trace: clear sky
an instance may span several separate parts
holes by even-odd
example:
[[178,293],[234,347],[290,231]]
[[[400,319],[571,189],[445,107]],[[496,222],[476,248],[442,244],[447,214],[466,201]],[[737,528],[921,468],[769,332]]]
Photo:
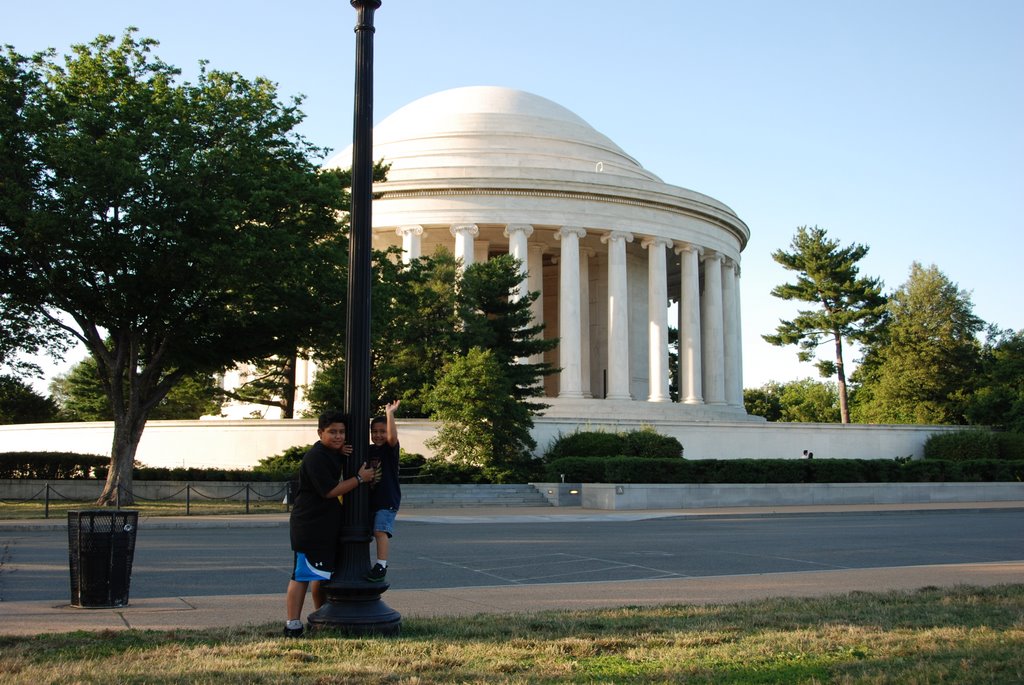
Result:
[[[861,273],[881,278],[890,292],[905,282],[913,261],[935,266],[972,296],[977,316],[1002,328],[1024,329],[1024,307],[1017,299],[1024,283],[1020,253],[1024,206],[1024,2],[1017,0],[864,0],[857,2],[734,0],[701,1],[523,0],[385,0],[375,16],[375,122],[418,97],[467,84],[509,86],[544,96],[575,112],[667,183],[705,193],[729,205],[752,230],[741,264],[745,388],[817,375],[813,366],[796,362],[795,348],[774,348],[760,339],[798,307],[771,297],[771,288],[793,278],[770,258],[774,250],[787,247],[798,225],[818,225],[843,244],[861,243],[871,247]],[[351,143],[356,13],[346,0],[237,1],[35,0],[5,3],[0,39],[25,54],[52,46],[61,53],[104,32],[118,36],[129,24],[162,43],[156,53],[193,79],[200,58],[215,68],[271,78],[284,96],[305,95],[303,134],[315,144],[339,150]]]

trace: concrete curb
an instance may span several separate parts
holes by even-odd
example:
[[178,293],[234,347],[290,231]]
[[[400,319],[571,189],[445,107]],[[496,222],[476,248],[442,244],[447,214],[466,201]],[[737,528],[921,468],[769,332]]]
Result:
[[[996,501],[990,502],[889,504],[801,505],[703,508],[699,509],[653,509],[620,511],[574,507],[511,507],[491,506],[449,509],[439,508],[404,508],[399,515],[402,521],[459,524],[565,521],[625,521],[675,517],[683,518],[792,516],[801,515],[833,515],[895,512],[979,511],[996,509],[1014,511],[1024,510],[1024,501]],[[140,516],[139,529],[229,528],[284,527],[288,526],[288,513],[273,514],[178,516]],[[67,530],[66,517],[45,519],[0,520],[0,532],[14,532],[26,530]]]
[[[428,590],[390,590],[381,598],[406,619],[485,614],[520,614],[551,610],[584,610],[628,606],[644,606],[725,604],[777,597],[818,597],[856,592],[910,591],[923,587],[986,586],[1019,583],[1024,575],[1024,561],[1010,562],[819,571],[589,583],[432,589]],[[282,594],[273,595],[177,597],[132,600],[128,607],[113,609],[80,609],[51,601],[0,603],[0,635],[19,636],[80,631],[202,629],[272,625],[268,635],[278,637],[284,600]]]

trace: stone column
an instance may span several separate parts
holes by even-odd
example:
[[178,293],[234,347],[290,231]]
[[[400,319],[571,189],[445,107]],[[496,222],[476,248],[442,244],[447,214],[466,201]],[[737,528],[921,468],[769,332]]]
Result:
[[685,244],[675,250],[681,257],[680,319],[679,342],[680,386],[680,401],[687,404],[703,404],[702,389],[702,374],[699,275],[699,261],[700,251],[695,245]]
[[701,322],[703,361],[703,386],[706,404],[725,404],[723,318],[722,295],[722,255],[709,251],[704,258],[704,281],[705,285],[701,310]]
[[608,245],[608,368],[608,391],[606,399],[615,400],[631,400],[630,387],[628,324],[628,293],[625,243],[633,241],[632,233],[613,231],[600,239]]
[[580,263],[579,240],[587,234],[581,227],[563,226],[554,235],[561,242],[559,296],[559,361],[561,369],[559,380],[559,397],[576,398],[582,397],[580,284]]
[[[543,259],[544,246],[540,244],[530,244],[528,250],[528,275],[527,279],[529,291],[540,294],[533,302],[531,306],[532,321],[534,325],[542,325],[544,321],[543,302],[544,298]],[[530,362],[538,364],[544,361],[544,353],[539,353],[530,357]],[[539,383],[543,385],[543,379]]]
[[741,335],[738,317],[738,292],[736,280],[736,263],[731,259],[725,259],[722,268],[722,285],[724,364],[725,402],[731,406],[743,406],[742,379],[740,373]]
[[402,260],[405,265],[420,257],[422,252],[421,245],[421,237],[424,231],[422,225],[407,225],[396,228],[396,234],[402,237]]
[[316,376],[318,369],[315,361],[308,357],[300,355],[295,358],[295,395],[293,411],[293,418],[298,418],[311,409],[308,397],[308,392]]
[[737,376],[739,380],[739,395],[740,399],[739,406],[745,410],[745,406],[743,400],[743,365],[742,342],[742,309],[741,304],[742,300],[741,291],[741,267],[737,260],[735,271],[736,284],[735,291],[735,327],[738,336],[737,343]]
[[518,288],[517,299],[521,299],[527,297],[530,291],[528,279],[528,239],[533,233],[533,227],[528,224],[509,224],[504,231],[505,237],[509,238],[509,254],[514,258],[520,261],[520,270],[522,277]]
[[488,262],[490,250],[490,241],[484,240],[475,240],[474,245],[474,256],[472,262],[475,263],[483,263]]
[[591,377],[590,309],[589,259],[594,255],[594,250],[590,248],[580,247],[580,271],[581,357],[582,393],[585,398],[592,398]]
[[666,248],[672,244],[669,240],[662,238],[646,238],[640,243],[648,252],[648,341],[649,391],[648,402],[670,402],[669,379],[668,322]]
[[474,260],[474,238],[480,233],[477,224],[459,224],[451,226],[450,231],[455,239],[455,244],[454,255],[457,260],[461,260],[463,270],[473,264]]

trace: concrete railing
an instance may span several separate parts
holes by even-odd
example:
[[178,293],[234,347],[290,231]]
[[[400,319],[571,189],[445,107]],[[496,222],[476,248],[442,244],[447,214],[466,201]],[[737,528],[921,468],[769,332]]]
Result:
[[[950,503],[1010,501],[1024,503],[1024,482],[1000,483],[847,483],[825,484],[667,484],[531,483],[552,505],[563,507],[581,506],[592,509],[615,510],[717,508],[753,506]],[[217,482],[135,481],[133,490],[137,498],[152,500],[223,499],[235,501],[262,500],[283,500],[286,486],[284,482]],[[98,498],[104,482],[93,480],[0,480],[0,498],[7,501],[42,500],[45,493],[50,499],[91,500]],[[409,505],[415,507],[413,494],[418,490],[429,491],[431,485],[405,485],[402,490],[409,494]],[[461,486],[473,490],[478,497],[487,492],[488,485]],[[501,506],[501,497],[492,498],[494,506]],[[495,493],[501,493],[504,486],[494,486]]]
[[815,484],[580,484],[582,506],[587,508],[617,510],[712,508],[756,506],[952,503],[973,502],[1024,501],[1024,482],[993,482],[989,483],[851,483]]

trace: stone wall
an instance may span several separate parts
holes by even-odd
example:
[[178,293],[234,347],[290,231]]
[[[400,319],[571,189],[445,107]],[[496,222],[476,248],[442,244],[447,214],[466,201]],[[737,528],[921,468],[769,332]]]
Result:
[[858,483],[812,484],[582,484],[582,506],[586,508],[614,510],[714,508],[766,506],[947,503],[1015,501],[1024,503],[1024,483]]
[[[671,418],[681,405],[658,406],[652,403],[590,402],[591,412],[565,415],[570,408],[555,402],[546,416],[537,417],[532,433],[540,454],[560,435],[589,430],[628,431],[650,426],[661,433],[677,437],[684,446],[684,456],[689,459],[800,458],[803,450],[811,450],[817,458],[870,458],[921,457],[925,440],[934,433],[962,429],[949,426],[866,425],[701,421],[684,421]],[[250,468],[266,457],[275,455],[292,446],[312,444],[317,438],[315,420],[248,420],[148,421],[136,457],[146,467]],[[0,452],[27,451],[65,451],[109,455],[113,432],[112,422],[0,425]],[[435,434],[435,423],[421,419],[398,419],[398,428],[402,447],[409,452],[433,456],[425,441]]]

